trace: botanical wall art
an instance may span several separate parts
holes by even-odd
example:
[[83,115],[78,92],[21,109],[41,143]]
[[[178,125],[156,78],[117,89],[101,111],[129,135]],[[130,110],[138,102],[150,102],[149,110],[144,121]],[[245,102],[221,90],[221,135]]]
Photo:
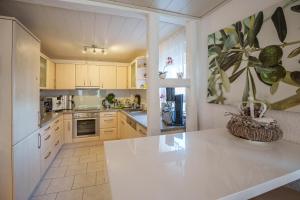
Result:
[[294,111],[300,112],[300,0],[288,0],[280,3],[274,6],[235,23],[208,36],[209,73],[208,84],[208,102],[220,104],[239,104],[243,101],[247,101],[250,94],[256,99],[266,102],[270,109]]

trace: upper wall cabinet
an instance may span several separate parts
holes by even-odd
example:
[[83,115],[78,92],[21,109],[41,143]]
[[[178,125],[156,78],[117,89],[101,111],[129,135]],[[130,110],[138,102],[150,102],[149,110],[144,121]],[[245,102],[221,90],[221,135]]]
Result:
[[76,87],[99,87],[99,66],[95,65],[76,65]]
[[55,65],[51,60],[47,58],[43,55],[41,55],[40,60],[40,88],[43,89],[55,89]]
[[75,64],[56,64],[56,89],[75,89]]
[[129,87],[127,86],[128,80],[128,76],[127,72],[128,70],[128,66],[117,66],[116,72],[117,84],[117,89],[126,89]]
[[128,88],[133,89],[146,89],[146,76],[147,78],[146,71],[146,61],[145,57],[138,57],[131,63],[128,69]]
[[103,89],[117,89],[117,79],[116,81],[117,75],[117,68],[118,67],[110,65],[112,66],[100,66],[100,88]]

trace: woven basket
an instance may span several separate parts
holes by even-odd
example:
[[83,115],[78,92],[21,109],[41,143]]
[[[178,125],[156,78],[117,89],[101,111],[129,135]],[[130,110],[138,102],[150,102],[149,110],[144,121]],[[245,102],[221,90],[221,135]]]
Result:
[[266,142],[270,142],[278,140],[282,138],[283,134],[282,130],[279,127],[276,121],[269,123],[263,123],[253,120],[251,117],[240,114],[227,113],[227,115],[231,115],[232,116],[227,125],[227,127],[230,133],[235,136],[249,140],[255,141]]

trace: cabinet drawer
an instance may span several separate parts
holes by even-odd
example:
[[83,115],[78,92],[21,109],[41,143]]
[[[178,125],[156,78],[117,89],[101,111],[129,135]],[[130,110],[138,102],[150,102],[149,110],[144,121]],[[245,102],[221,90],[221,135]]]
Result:
[[116,128],[117,124],[117,118],[115,117],[111,117],[101,118],[100,116],[100,127],[101,129],[106,128]]
[[63,132],[63,124],[61,123],[59,123],[59,125],[53,127],[52,132],[54,140],[55,139],[59,138],[62,134]]
[[100,118],[112,117],[116,117],[117,116],[117,112],[101,112],[100,114]]
[[72,120],[72,114],[63,114],[63,120]]
[[126,115],[124,113],[120,112],[119,113],[119,117],[122,119],[126,120]]
[[63,136],[58,136],[60,137],[55,138],[55,140],[54,140],[52,148],[54,153],[54,157],[56,155],[62,145],[62,140],[63,142],[62,137]]
[[147,129],[138,124],[137,127],[136,132],[137,130],[137,135],[141,137],[143,137],[147,136]]
[[41,173],[43,174],[47,169],[51,163],[55,155],[54,154],[54,153],[51,148],[45,152],[41,154]]
[[111,128],[107,129],[100,129],[100,139],[103,140],[110,140],[117,139],[117,133],[116,128]]
[[41,136],[41,152],[43,153],[51,146],[53,134],[52,136],[52,130],[50,126],[44,130]]

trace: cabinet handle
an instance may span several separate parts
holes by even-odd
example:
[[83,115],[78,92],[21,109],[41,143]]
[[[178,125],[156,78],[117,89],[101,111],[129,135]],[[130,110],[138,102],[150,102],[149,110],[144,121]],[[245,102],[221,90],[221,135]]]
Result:
[[56,147],[59,143],[59,139],[55,144]]
[[85,79],[84,81],[84,87],[85,85]]
[[41,147],[41,135],[42,134],[38,133],[38,149],[42,148]]
[[102,89],[103,87],[103,82],[102,84]]
[[47,140],[51,138],[51,135],[48,135],[44,140],[46,141]]
[[69,121],[68,124],[68,131],[70,131],[71,127],[70,129],[71,126]]
[[111,114],[104,114],[104,117],[113,117],[113,115]]
[[91,85],[91,80],[90,82],[90,87]]
[[59,127],[58,127],[54,130],[57,131],[59,130]]
[[47,131],[50,129],[50,125],[49,127],[44,130]]
[[49,152],[48,152],[47,156],[44,157],[44,159],[50,158],[48,157],[51,155],[51,151]]
[[103,131],[106,133],[112,133],[114,131],[110,130],[108,131]]
[[104,121],[113,121],[113,119],[104,119]]
[[41,127],[41,118],[40,111],[38,111],[38,127]]

